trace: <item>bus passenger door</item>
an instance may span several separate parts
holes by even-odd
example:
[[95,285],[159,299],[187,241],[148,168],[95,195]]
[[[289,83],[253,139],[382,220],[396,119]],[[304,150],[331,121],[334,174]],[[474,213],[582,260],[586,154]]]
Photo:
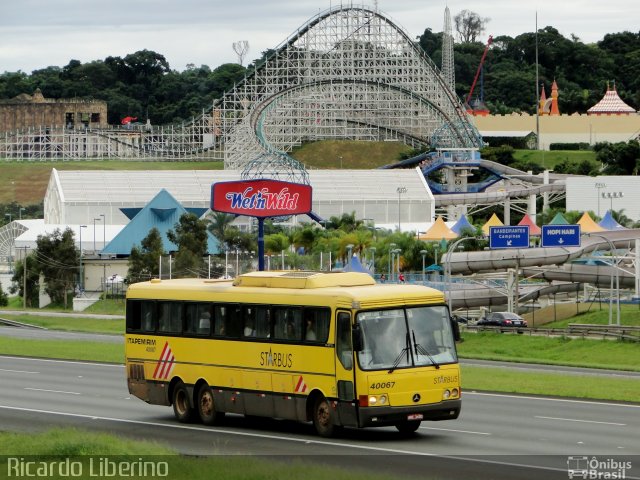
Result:
[[337,316],[335,334],[335,346],[336,382],[338,402],[337,409],[341,424],[345,426],[357,426],[357,415],[354,378],[354,354],[352,345],[351,330],[351,314],[347,311],[338,311]]

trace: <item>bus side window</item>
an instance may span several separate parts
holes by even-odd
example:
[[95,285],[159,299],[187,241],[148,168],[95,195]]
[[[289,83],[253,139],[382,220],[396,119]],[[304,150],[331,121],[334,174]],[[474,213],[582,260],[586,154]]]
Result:
[[126,326],[128,332],[136,332],[142,330],[142,317],[141,308],[142,302],[132,300],[128,300],[126,306]]
[[182,333],[182,304],[177,302],[159,302],[159,331],[166,333]]
[[140,308],[141,312],[142,330],[146,332],[155,332],[156,326],[154,316],[154,303],[150,301],[143,301]]
[[197,334],[201,336],[210,336],[211,332],[211,304],[199,304],[198,313],[198,325]]
[[226,336],[226,329],[227,307],[223,305],[216,305],[214,308],[214,335],[219,336]]
[[302,313],[300,308],[293,308],[283,307],[275,309],[274,314],[274,339],[281,340],[298,341],[302,340]]
[[353,351],[351,337],[351,323],[350,314],[341,311],[338,315],[336,330],[336,353],[339,360],[343,367],[347,370],[351,370],[353,366]]
[[193,335],[197,333],[198,315],[198,304],[193,303],[189,303],[185,305],[185,334],[189,335]]
[[225,324],[225,334],[227,337],[240,338],[243,328],[241,306],[237,304],[231,304],[226,306],[227,312]]
[[325,308],[304,308],[304,315],[305,341],[315,343],[326,343],[328,338],[330,318],[330,310]]

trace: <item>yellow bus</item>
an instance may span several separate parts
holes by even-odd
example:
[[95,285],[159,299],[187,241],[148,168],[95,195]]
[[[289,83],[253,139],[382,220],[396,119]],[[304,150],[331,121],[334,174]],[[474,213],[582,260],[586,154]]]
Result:
[[457,325],[451,320],[442,292],[422,286],[378,284],[368,274],[344,272],[264,272],[246,273],[233,280],[182,279],[152,281],[130,285],[127,294],[125,356],[129,392],[150,404],[171,405],[178,420],[185,422],[197,420],[207,425],[216,424],[227,413],[261,416],[311,422],[320,436],[331,436],[341,427],[395,426],[402,433],[413,433],[423,420],[446,420],[458,418],[461,407],[460,372],[456,353]]

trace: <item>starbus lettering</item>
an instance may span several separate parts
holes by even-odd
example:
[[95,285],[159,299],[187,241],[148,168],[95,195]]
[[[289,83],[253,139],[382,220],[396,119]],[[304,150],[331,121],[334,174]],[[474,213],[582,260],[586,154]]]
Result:
[[260,365],[263,366],[275,367],[284,368],[292,368],[292,353],[284,353],[274,352],[273,353],[271,349],[268,351],[261,352],[260,357]]
[[230,192],[225,195],[226,199],[231,201],[231,208],[239,209],[272,210],[296,210],[299,197],[299,193],[290,194],[288,188],[284,188],[278,192],[269,192],[268,187],[254,192],[253,187],[248,187],[242,192]]

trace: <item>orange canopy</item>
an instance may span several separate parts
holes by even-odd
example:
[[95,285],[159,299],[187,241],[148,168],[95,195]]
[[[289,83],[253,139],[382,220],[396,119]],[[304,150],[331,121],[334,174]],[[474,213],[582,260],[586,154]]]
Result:
[[448,240],[454,239],[459,236],[454,232],[447,226],[442,218],[439,215],[436,220],[429,230],[423,234],[419,236],[419,240],[430,241],[439,241],[443,239]]
[[504,225],[502,221],[498,218],[496,214],[494,213],[486,223],[482,226],[482,230],[485,236],[488,236],[490,232],[490,227],[502,226]]
[[598,232],[605,231],[606,230],[595,222],[590,216],[588,212],[584,212],[584,213],[580,219],[577,223],[581,228],[581,232],[585,233]]

